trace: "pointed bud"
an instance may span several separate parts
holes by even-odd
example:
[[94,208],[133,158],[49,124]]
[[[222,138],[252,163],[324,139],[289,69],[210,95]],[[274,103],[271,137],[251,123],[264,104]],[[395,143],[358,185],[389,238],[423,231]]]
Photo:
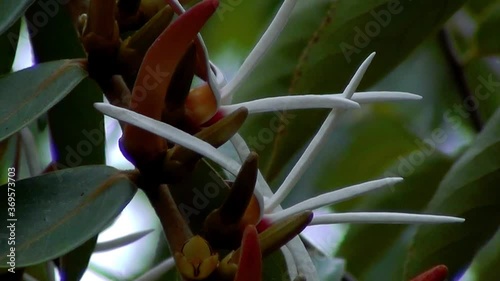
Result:
[[223,204],[220,208],[221,221],[225,224],[235,224],[239,222],[243,216],[249,204],[254,192],[258,170],[258,156],[255,152],[251,152],[243,164],[241,169],[234,182],[228,196]]
[[216,247],[221,247],[233,249],[240,245],[242,235],[245,225],[242,226],[241,221],[250,202],[253,195],[257,176],[258,162],[258,155],[252,151],[243,164],[237,177],[230,190],[226,199],[220,208],[216,209],[209,214],[205,220],[204,225],[204,232],[210,243]]
[[213,254],[208,243],[208,242],[201,237],[197,235],[187,241],[184,245],[181,252],[176,252],[174,255],[178,269],[182,276],[191,280],[202,280],[209,276],[218,266],[218,253]]
[[[219,2],[211,0],[207,0],[199,3],[182,15],[163,32],[148,50],[142,63],[132,92],[131,109],[138,113],[149,117],[156,120],[160,120],[162,116],[164,100],[172,78],[172,74],[191,43],[205,23],[214,12]],[[126,125],[122,139],[122,145],[127,154],[136,162],[147,162],[154,158],[160,153],[166,149],[165,141],[157,136],[135,126]],[[146,147],[144,143],[148,144]]]
[[165,30],[172,20],[174,14],[170,6],[165,6],[138,30],[133,34],[122,42],[119,49],[117,59],[120,70],[123,77],[129,87],[132,88],[135,82],[137,74],[147,51],[158,37]]
[[[220,121],[209,127],[203,129],[194,136],[210,144],[215,147],[218,147],[226,142],[240,129],[248,114],[247,108],[241,108],[236,111],[220,120]],[[201,158],[201,156],[195,152],[180,145],[175,145],[169,152],[169,161],[173,160],[182,163],[191,163],[195,162]]]
[[172,81],[168,89],[164,102],[165,106],[162,115],[162,121],[177,127],[178,124],[181,125],[185,116],[185,110],[184,105],[186,98],[190,91],[191,84],[194,77],[194,71],[196,59],[195,46],[191,44],[173,74]]
[[248,225],[245,229],[242,240],[241,252],[241,256],[239,258],[238,267],[234,281],[262,281],[262,258],[258,234],[256,229],[254,225]]

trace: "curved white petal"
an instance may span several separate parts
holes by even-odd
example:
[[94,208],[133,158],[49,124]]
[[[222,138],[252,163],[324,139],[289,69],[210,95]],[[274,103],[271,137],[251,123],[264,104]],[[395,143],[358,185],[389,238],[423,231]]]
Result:
[[113,250],[126,246],[133,243],[138,240],[139,240],[144,237],[150,233],[154,231],[154,229],[151,229],[147,230],[141,231],[134,233],[109,241],[97,243],[94,249],[94,253],[99,252],[101,252]]
[[308,252],[299,236],[296,237],[289,241],[286,245],[291,252],[297,266],[297,273],[304,277],[305,280],[310,281],[319,281],[319,278],[316,269]]
[[[339,112],[340,114],[344,110],[338,109],[333,109],[329,114],[320,128],[296,164],[276,192],[267,203],[265,212],[267,213],[272,211],[276,206],[280,204],[291,191],[305,171],[310,165],[313,159],[323,147],[327,137],[333,129]],[[373,52],[360,66],[347,86],[342,95],[346,98],[350,99],[354,93],[375,54]]]
[[241,166],[234,160],[221,153],[214,147],[208,143],[201,140],[187,133],[172,126],[126,109],[103,103],[94,103],[95,108],[104,114],[138,127],[164,138],[174,143],[181,145],[210,159],[234,175],[236,176]]
[[360,223],[383,224],[428,224],[451,223],[460,223],[464,221],[464,219],[455,217],[434,215],[413,214],[403,213],[381,212],[354,212],[350,213],[330,214],[314,216],[310,225],[343,223]]
[[141,276],[134,280],[137,281],[150,281],[159,280],[162,276],[163,275],[170,270],[175,266],[175,262],[173,258],[174,257],[170,257],[145,273]]
[[303,109],[326,108],[360,108],[359,104],[353,101],[337,95],[294,95],[290,96],[281,96],[261,99],[235,104],[223,106],[221,108],[224,113],[229,114],[241,107],[246,107],[250,114],[253,113],[269,112],[285,110]]
[[388,91],[371,91],[367,92],[358,92],[354,93],[351,99],[359,103],[360,104],[364,104],[376,102],[398,101],[413,100],[418,100],[422,99],[422,96],[411,93],[406,92]]
[[282,31],[286,24],[297,1],[298,0],[284,0],[284,1],[271,23],[258,42],[245,60],[242,65],[233,78],[221,91],[222,103],[225,104],[230,104],[232,97],[242,82],[256,66],[269,48]]
[[314,197],[301,202],[289,208],[269,214],[265,215],[268,220],[277,221],[301,212],[307,210],[314,210],[324,206],[333,204],[350,199],[355,197],[381,188],[393,186],[395,184],[402,181],[404,179],[403,178],[397,177],[387,178],[371,181],[356,185],[343,188]]
[[286,245],[280,248],[281,251],[285,260],[286,266],[286,268],[288,272],[288,278],[293,281],[298,274],[296,262],[291,251],[290,251]]

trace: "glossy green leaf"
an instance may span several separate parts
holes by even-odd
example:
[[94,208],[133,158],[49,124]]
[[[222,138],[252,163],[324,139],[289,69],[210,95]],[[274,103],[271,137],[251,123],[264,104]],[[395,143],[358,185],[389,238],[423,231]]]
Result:
[[[53,146],[53,159],[59,163],[61,168],[83,165],[104,164],[105,160],[104,151],[105,140],[104,135],[104,117],[93,108],[93,103],[103,101],[102,91],[94,80],[87,78],[59,103],[48,112],[49,125]],[[33,51],[36,61],[41,62],[71,58],[82,58],[86,56],[71,19],[67,10],[60,7],[59,11],[42,26],[38,26],[36,33],[31,36]],[[28,21],[34,21],[39,13],[44,12],[42,1],[40,0],[27,11],[26,17]]]
[[436,194],[429,204],[425,212],[430,213],[452,215],[465,218],[465,222],[461,224],[430,226],[420,226],[417,232],[406,260],[405,277],[409,278],[437,264],[446,264],[449,268],[452,277],[464,270],[478,250],[495,234],[500,224],[500,190],[497,185],[500,180],[500,156],[500,108],[486,125],[473,144],[454,164],[441,183]]
[[17,46],[19,38],[19,34],[21,25],[21,21],[19,20],[14,24],[10,27],[8,31],[0,36],[0,54],[2,54],[0,57],[0,76],[11,71],[13,62],[15,57]]
[[[16,268],[31,265],[59,257],[84,243],[104,229],[122,210],[134,196],[137,188],[131,182],[121,177],[117,178],[110,178],[120,173],[116,169],[105,166],[86,166],[51,173],[18,181],[15,185],[15,217],[16,221],[8,223],[15,225],[15,244]],[[0,218],[4,221],[12,218],[8,212],[7,192],[2,191]],[[6,267],[11,245],[3,242],[0,246],[0,267]],[[7,184],[0,188],[4,190],[8,189]],[[7,191],[12,194],[12,190]]]
[[[307,93],[338,92],[342,90],[360,63],[372,52],[378,52],[362,83],[362,88],[372,85],[391,70],[462,5],[464,1],[441,2],[429,1],[334,1],[321,0],[310,2],[298,1],[288,25],[263,60],[243,86],[236,99],[245,100],[268,96],[283,95],[289,93]],[[278,129],[273,118],[279,118],[272,114],[263,115],[250,121],[242,133],[249,139],[255,139],[249,143],[262,157],[262,164],[270,165],[267,174],[274,177],[319,126],[325,111],[292,112],[282,123],[285,129]],[[300,132],[300,137],[290,137],[295,132]],[[426,21],[421,19],[425,13]]]
[[35,1],[33,0],[20,0],[16,1],[0,1],[0,34],[4,33],[7,29],[15,23],[15,21],[21,17],[29,6]]
[[484,56],[489,55],[496,54],[500,54],[500,40],[497,35],[498,33],[498,27],[500,24],[500,3],[498,3],[488,10],[486,15],[482,17],[482,18],[478,24],[478,27],[475,34],[475,39],[479,54]]
[[69,60],[60,60],[41,64],[8,75],[0,78],[0,87],[1,91],[0,98],[0,141],[26,126],[57,103],[75,87],[87,76],[87,72],[83,69],[81,64],[75,61]]

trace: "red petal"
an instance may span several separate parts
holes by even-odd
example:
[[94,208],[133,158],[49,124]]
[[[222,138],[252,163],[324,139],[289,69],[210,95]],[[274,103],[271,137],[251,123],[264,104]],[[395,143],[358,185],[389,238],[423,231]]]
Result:
[[412,279],[411,281],[444,281],[446,278],[448,274],[448,270],[446,266],[444,265],[438,265]]
[[[130,109],[136,112],[152,118],[156,120],[160,120],[164,105],[165,96],[171,79],[171,75],[174,71],[191,42],[195,39],[198,33],[206,22],[215,11],[218,5],[217,0],[206,0],[199,3],[180,16],[177,20],[167,27],[147,51],[138,73],[137,78],[132,93],[132,99]],[[164,141],[160,137],[133,126],[127,126],[124,133],[124,147],[126,151],[132,158],[139,157],[142,159],[148,159],[155,156],[164,149]]]
[[234,281],[262,281],[262,259],[260,247],[257,230],[254,225],[248,225],[245,229],[242,240],[241,250],[241,254],[238,265],[238,269]]

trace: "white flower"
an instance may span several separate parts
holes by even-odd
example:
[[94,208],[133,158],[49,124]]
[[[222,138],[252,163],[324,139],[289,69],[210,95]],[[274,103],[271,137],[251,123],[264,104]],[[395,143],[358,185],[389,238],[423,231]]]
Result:
[[[301,157],[275,193],[273,193],[259,172],[257,183],[257,198],[260,199],[260,194],[264,194],[264,200],[259,200],[262,215],[261,222],[272,223],[306,210],[313,210],[358,196],[377,189],[391,186],[403,179],[398,177],[381,179],[347,187],[320,195],[303,201],[289,208],[283,210],[280,205],[298,181],[323,146],[326,138],[333,129],[338,117],[346,109],[333,109]],[[240,163],[225,155],[209,144],[168,124],[152,119],[129,110],[102,103],[96,103],[95,107],[104,114],[138,127],[167,139],[172,142],[190,149],[212,160],[231,173],[236,175],[241,167]],[[390,213],[369,212],[361,213],[322,214],[314,217],[311,224],[356,223],[398,223],[403,224],[426,223],[453,223],[465,221],[460,218],[445,216],[398,213]],[[419,99],[417,95],[406,93],[390,92],[354,93],[375,54],[373,53],[364,61],[351,80],[344,91],[338,97],[346,99],[356,99],[362,103],[367,102],[412,99]],[[235,135],[231,140],[242,162],[251,152],[243,139],[239,135]],[[295,260],[304,258],[298,252],[306,251],[300,247],[300,240],[292,240],[287,246]],[[310,280],[317,280],[315,274],[310,272],[310,265],[306,260],[307,268],[301,268],[305,262],[297,262],[297,270],[301,272],[308,271]],[[294,97],[279,97],[285,101]]]
[[[259,171],[256,188],[256,196],[260,203],[261,215],[261,222],[273,223],[305,210],[313,210],[355,197],[379,189],[390,186],[404,179],[398,177],[375,180],[343,188],[308,199],[286,209],[282,209],[280,205],[297,183],[300,178],[324,145],[326,137],[331,133],[338,118],[345,110],[367,103],[403,100],[419,100],[420,96],[404,92],[355,92],[363,76],[375,54],[373,53],[363,62],[343,92],[339,94],[283,96],[263,99],[236,104],[231,104],[232,98],[244,79],[248,76],[283,29],[297,0],[285,0],[274,19],[232,80],[227,85],[222,74],[215,65],[209,62],[209,82],[216,97],[219,110],[226,114],[244,105],[251,113],[310,108],[328,108],[332,110],[301,157],[275,193],[271,190]],[[95,107],[104,114],[138,127],[167,139],[172,142],[190,149],[212,160],[235,176],[241,167],[240,163],[248,156],[250,150],[241,136],[237,134],[230,140],[239,156],[239,162],[225,155],[209,144],[169,125],[125,109],[98,102]],[[356,223],[398,223],[403,224],[426,223],[450,223],[463,222],[461,218],[431,215],[381,212],[360,212],[358,213],[323,214],[314,216],[311,224]],[[298,237],[289,242],[283,252],[287,257],[287,264],[291,258],[296,266],[291,278],[299,272],[308,280],[318,280],[313,264],[304,246]],[[182,6],[175,0],[171,1],[182,12]],[[169,261],[165,263],[170,268],[174,264]],[[197,38],[202,42],[201,37]]]

